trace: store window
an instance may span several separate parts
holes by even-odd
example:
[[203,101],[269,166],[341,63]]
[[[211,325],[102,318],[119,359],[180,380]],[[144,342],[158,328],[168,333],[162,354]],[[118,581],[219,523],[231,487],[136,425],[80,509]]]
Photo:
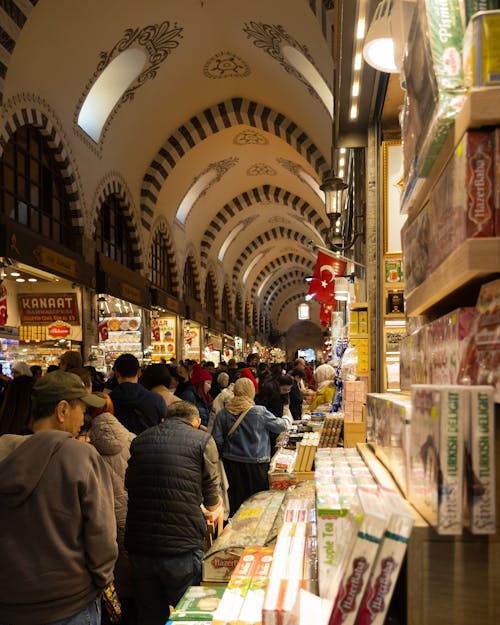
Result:
[[192,257],[188,257],[185,264],[183,280],[183,291],[184,297],[189,297],[197,301],[200,301],[200,295],[199,290],[196,270],[194,261]]
[[216,292],[213,275],[210,272],[207,277],[205,288],[205,307],[208,313],[213,316],[217,318],[217,303]]
[[232,321],[231,301],[231,297],[228,285],[226,283],[224,286],[221,306],[222,312],[222,317],[225,321],[230,322]]
[[152,250],[152,263],[151,280],[154,285],[162,289],[166,292],[172,295],[178,295],[174,292],[173,283],[173,278],[174,270],[173,265],[168,253],[167,241],[164,235],[159,231],[153,239]]
[[69,247],[75,247],[76,243],[73,239],[70,206],[60,169],[44,137],[35,127],[28,125],[17,130],[6,145],[0,164],[0,204],[4,213],[10,218],[47,238]]
[[127,219],[120,199],[115,195],[110,195],[102,204],[96,229],[96,238],[97,250],[101,252],[108,257],[131,269],[134,269],[133,255],[129,232],[127,225]]

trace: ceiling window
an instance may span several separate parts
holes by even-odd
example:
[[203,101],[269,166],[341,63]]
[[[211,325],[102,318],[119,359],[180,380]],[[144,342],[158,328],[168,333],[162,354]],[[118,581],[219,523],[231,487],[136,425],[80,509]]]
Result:
[[222,316],[225,321],[230,322],[232,321],[231,301],[231,297],[229,288],[227,284],[224,286],[221,309],[222,307]]
[[183,288],[184,298],[188,297],[200,302],[199,288],[198,287],[196,274],[194,261],[191,256],[186,260],[183,279]]
[[235,316],[238,321],[243,321],[243,308],[240,294],[238,293],[237,292],[235,303]]
[[77,246],[77,241],[73,238],[70,206],[60,169],[43,135],[34,126],[26,125],[16,131],[7,144],[0,162],[0,209],[11,219],[48,239],[70,247]]
[[103,203],[99,215],[96,231],[96,240],[97,250],[112,259],[131,269],[134,269],[133,253],[127,221],[122,204],[118,196],[114,195],[110,195]]
[[205,307],[208,313],[215,317],[217,316],[217,304],[215,287],[214,280],[210,272],[207,277],[205,288]]
[[152,284],[170,294],[175,295],[173,291],[173,274],[174,270],[168,252],[167,241],[164,235],[160,231],[154,237],[152,246],[151,255],[152,260],[151,279]]
[[145,53],[141,49],[133,48],[124,51],[114,59],[109,64],[99,76],[86,97],[78,115],[78,125],[98,144],[107,119],[128,88],[141,73],[145,66],[147,61]]
[[294,47],[289,45],[282,46],[282,53],[284,57],[306,80],[311,86],[322,101],[326,108],[333,116],[333,95],[330,89],[318,71],[302,52]]

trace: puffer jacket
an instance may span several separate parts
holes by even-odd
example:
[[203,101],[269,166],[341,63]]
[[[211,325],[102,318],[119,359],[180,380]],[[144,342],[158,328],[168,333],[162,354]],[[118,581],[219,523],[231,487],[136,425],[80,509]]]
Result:
[[216,416],[214,428],[212,434],[217,445],[220,457],[233,461],[249,463],[265,463],[270,462],[271,450],[270,432],[279,433],[287,429],[289,419],[274,416],[265,406],[257,405],[251,408],[228,440],[227,434],[238,417],[225,408],[219,411]]
[[88,434],[91,443],[97,450],[103,459],[109,466],[113,485],[115,508],[115,513],[117,525],[117,540],[119,551],[119,556],[115,566],[115,582],[118,594],[123,597],[132,596],[132,573],[131,568],[124,545],[125,528],[128,496],[124,484],[126,470],[130,456],[130,446],[135,435],[128,430],[110,413],[102,413],[92,419],[91,425]]
[[128,491],[129,501],[126,525],[125,544],[129,553],[150,556],[172,555],[203,548],[207,528],[205,519],[200,507],[201,502],[208,507],[216,504],[219,500],[218,454],[214,441],[207,433],[193,428],[191,424],[172,416],[161,424],[145,431],[134,440],[131,446],[131,457],[127,468],[125,484]]

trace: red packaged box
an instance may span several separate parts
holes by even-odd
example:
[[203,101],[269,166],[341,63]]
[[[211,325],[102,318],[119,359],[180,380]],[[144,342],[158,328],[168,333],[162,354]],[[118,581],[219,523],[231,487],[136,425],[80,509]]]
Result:
[[495,237],[494,211],[494,136],[491,130],[470,130],[463,137],[431,194],[429,219],[430,227],[430,243],[429,258],[431,271],[435,270],[466,238]]
[[500,237],[500,129],[498,126],[494,131],[494,195],[495,217],[495,236]]

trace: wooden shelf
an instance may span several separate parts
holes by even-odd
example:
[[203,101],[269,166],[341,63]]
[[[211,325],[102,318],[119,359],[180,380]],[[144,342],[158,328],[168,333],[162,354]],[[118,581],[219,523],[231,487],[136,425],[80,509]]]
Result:
[[368,309],[368,303],[366,302],[353,302],[355,303],[351,303],[349,307],[351,311],[352,310],[363,310]]
[[458,289],[477,279],[500,272],[500,237],[494,238],[485,238],[467,239],[418,287],[409,294],[406,299],[406,310],[408,315],[413,316],[419,315],[428,311],[437,303],[444,300]]
[[484,87],[470,90],[462,109],[458,114],[446,140],[428,176],[417,181],[415,189],[408,201],[403,205],[401,210],[408,215],[410,221],[424,206],[434,186],[463,136],[467,130],[487,126],[500,125],[500,87]]

